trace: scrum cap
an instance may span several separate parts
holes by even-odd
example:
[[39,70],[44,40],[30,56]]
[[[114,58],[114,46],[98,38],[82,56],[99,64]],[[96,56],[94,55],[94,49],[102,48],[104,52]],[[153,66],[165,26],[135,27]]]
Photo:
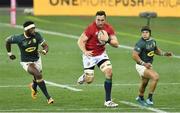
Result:
[[150,35],[151,34],[151,30],[149,26],[144,26],[141,28],[141,32],[145,31],[149,31]]

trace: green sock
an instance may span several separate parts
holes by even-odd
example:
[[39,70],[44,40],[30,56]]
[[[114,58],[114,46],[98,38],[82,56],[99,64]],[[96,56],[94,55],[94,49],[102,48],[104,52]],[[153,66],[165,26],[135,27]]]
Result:
[[111,100],[111,93],[112,83],[112,79],[106,79],[104,83],[105,92],[106,96],[105,100],[107,101]]
[[48,94],[46,86],[44,80],[43,80],[39,82],[37,82],[37,83],[39,87],[43,93],[46,97],[48,100],[50,98],[49,94]]

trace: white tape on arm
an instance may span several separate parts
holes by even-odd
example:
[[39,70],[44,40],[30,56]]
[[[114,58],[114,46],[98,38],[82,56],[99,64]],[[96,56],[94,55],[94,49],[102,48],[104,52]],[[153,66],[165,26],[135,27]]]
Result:
[[12,52],[8,52],[7,55],[10,56],[12,55]]
[[44,53],[47,53],[47,51],[45,50],[40,50]]

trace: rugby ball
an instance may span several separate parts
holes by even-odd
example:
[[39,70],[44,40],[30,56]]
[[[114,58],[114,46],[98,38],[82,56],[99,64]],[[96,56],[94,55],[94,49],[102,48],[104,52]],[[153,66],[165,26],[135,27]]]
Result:
[[106,44],[106,42],[107,42],[109,38],[108,33],[104,30],[99,30],[97,36],[99,43],[102,45]]

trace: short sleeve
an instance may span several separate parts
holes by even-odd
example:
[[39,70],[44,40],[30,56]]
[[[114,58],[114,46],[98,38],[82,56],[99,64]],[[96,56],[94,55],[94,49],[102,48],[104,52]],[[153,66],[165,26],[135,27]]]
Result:
[[157,50],[158,46],[157,48],[157,44],[155,40],[154,42],[155,46],[155,50]]
[[18,37],[17,35],[14,35],[7,37],[7,39],[6,39],[8,43],[15,44],[17,44],[19,42]]
[[136,43],[135,47],[134,48],[135,51],[139,53],[142,51],[143,47],[140,43]]
[[38,44],[42,45],[43,43],[44,42],[45,42],[44,38],[38,33],[37,34],[37,38]]
[[92,30],[90,26],[86,28],[84,32],[84,33],[89,39],[92,35]]
[[108,32],[109,30],[108,35],[115,35],[115,32],[112,26],[109,26],[109,28]]

